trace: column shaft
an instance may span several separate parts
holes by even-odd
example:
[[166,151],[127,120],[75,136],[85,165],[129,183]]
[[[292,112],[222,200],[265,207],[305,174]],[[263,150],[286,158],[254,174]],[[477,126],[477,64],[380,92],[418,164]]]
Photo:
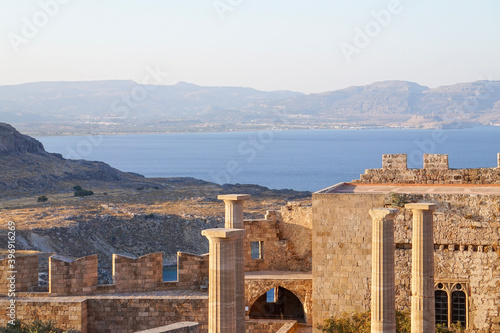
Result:
[[395,288],[394,255],[395,250],[394,235],[394,217],[398,211],[397,209],[380,208],[369,210],[372,217],[372,271],[371,302],[371,333],[396,333],[395,303]]
[[411,293],[411,333],[424,333],[435,332],[435,310],[434,287],[434,250],[433,227],[433,212],[436,206],[431,203],[416,203],[414,204],[408,204],[404,207],[412,209],[413,217],[412,246],[412,270]]
[[[244,241],[243,238],[236,240],[235,249],[236,271],[236,306],[237,328],[237,333],[245,333],[246,329],[245,320],[245,281],[244,258]],[[224,200],[225,206],[225,228],[229,228],[244,229],[243,204],[245,200],[250,198],[250,195],[244,194],[230,194],[228,195],[219,195],[218,199]]]
[[208,238],[209,242],[209,302],[208,306],[209,314],[208,323],[209,329],[209,333],[239,333],[237,330],[236,305],[236,274],[235,245],[237,240],[243,238],[244,230],[240,229],[224,229],[213,229],[203,230],[201,234]]

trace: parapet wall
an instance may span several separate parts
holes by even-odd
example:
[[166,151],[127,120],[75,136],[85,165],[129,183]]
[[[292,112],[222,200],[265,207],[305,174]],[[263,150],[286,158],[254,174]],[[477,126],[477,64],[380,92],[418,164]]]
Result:
[[208,287],[209,261],[209,254],[200,255],[178,252],[177,256],[178,260],[177,268],[178,270],[178,287],[182,289],[195,289],[199,290],[200,288],[204,290]]
[[[55,301],[42,299],[38,300],[27,300],[17,299],[15,305],[15,318],[23,321],[30,322],[34,320],[48,321],[57,319],[57,327],[65,330],[73,329],[83,333],[87,333],[87,300],[83,299],[68,300],[62,301]],[[0,316],[0,326],[5,327],[11,319],[2,312],[2,316]],[[0,307],[5,310],[10,303],[9,299],[0,299]]]
[[448,155],[434,154],[424,154],[424,165],[423,169],[407,169],[407,158],[406,154],[386,154],[382,156],[382,169],[368,169],[361,175],[359,180],[353,180],[353,183],[378,184],[384,183],[397,184],[500,184],[500,152],[498,155],[498,167],[494,168],[458,169],[449,169]]
[[[13,274],[15,279],[15,292],[27,292],[32,291],[34,287],[38,286],[38,255],[34,254],[32,255],[20,256],[13,259],[7,258],[0,260],[0,294],[8,294]],[[11,271],[17,271],[14,274],[8,273]],[[14,270],[9,266],[12,264],[14,265]]]
[[98,259],[97,255],[93,255],[84,257],[74,260],[58,255],[54,255],[49,258],[49,293],[60,295],[76,295],[80,294],[91,293],[96,290],[97,282],[97,275]]
[[[113,284],[105,285],[98,285],[97,275],[98,257],[95,255],[74,259],[67,258],[59,255],[49,257],[49,292],[37,292],[38,282],[38,255],[23,256],[16,258],[15,293],[30,293],[30,296],[68,296],[106,294],[129,292],[139,292],[181,290],[205,290],[208,286],[208,265],[209,259],[208,254],[202,255],[196,255],[178,252],[178,281],[163,282],[163,276],[162,253],[153,253],[137,258],[129,256],[114,254],[112,259],[113,273]],[[6,278],[10,276],[8,258],[0,260],[1,277],[3,281],[0,285],[0,295],[8,295],[10,283]]]
[[123,255],[113,254],[112,261],[113,283],[115,286],[115,292],[128,292],[147,291],[154,290],[158,284],[162,282],[163,277],[162,272],[162,252],[158,253],[153,253],[137,258]]

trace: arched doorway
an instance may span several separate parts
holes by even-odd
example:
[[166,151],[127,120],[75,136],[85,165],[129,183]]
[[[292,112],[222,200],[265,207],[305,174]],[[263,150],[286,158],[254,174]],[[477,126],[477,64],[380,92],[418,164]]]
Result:
[[[305,323],[305,315],[303,306],[300,300],[290,291],[282,287],[276,287],[260,296],[253,304],[250,309],[249,316],[250,319],[269,319],[292,320]],[[272,297],[273,293],[275,297]]]

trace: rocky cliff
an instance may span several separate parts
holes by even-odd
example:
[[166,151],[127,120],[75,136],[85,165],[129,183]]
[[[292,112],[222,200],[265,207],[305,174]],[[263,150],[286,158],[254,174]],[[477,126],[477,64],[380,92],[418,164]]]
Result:
[[36,194],[40,195],[46,192],[63,191],[70,191],[75,184],[90,185],[112,183],[126,187],[151,182],[140,175],[122,172],[104,163],[81,160],[66,160],[59,154],[53,154],[46,152],[41,142],[20,133],[13,127],[4,123],[0,123],[0,166],[1,170],[0,177],[0,199],[11,197]]

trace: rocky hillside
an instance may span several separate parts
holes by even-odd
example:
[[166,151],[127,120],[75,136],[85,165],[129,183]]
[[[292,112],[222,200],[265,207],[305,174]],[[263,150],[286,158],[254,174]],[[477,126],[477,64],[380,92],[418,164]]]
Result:
[[150,185],[152,182],[137,174],[125,173],[111,167],[105,163],[80,160],[68,160],[57,154],[47,153],[41,143],[35,139],[20,133],[13,127],[4,123],[0,123],[0,166],[2,170],[0,174],[0,199],[11,197],[37,194],[41,195],[47,192],[64,191],[70,191],[75,184],[90,186],[105,186],[106,184],[126,187]]

